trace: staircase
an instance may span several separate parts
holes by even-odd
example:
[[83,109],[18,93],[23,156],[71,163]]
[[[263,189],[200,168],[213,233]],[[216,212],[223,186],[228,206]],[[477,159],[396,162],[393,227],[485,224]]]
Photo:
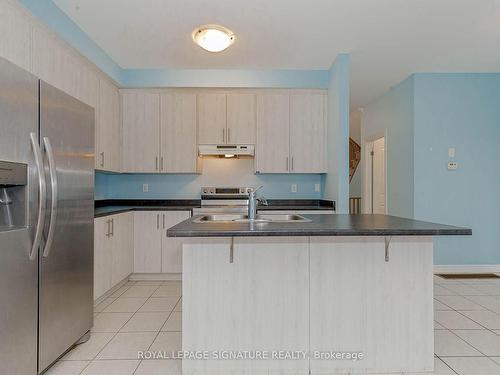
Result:
[[361,155],[361,149],[360,145],[355,142],[352,138],[349,138],[349,182],[351,182],[360,161]]

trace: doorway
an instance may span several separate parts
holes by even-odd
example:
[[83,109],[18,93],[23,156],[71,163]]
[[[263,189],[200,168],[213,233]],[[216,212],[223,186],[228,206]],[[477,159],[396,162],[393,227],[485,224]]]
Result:
[[385,137],[381,137],[365,143],[365,150],[367,150],[365,161],[365,182],[363,191],[364,195],[363,199],[365,202],[363,213],[383,214],[387,214],[386,199],[386,162],[385,141]]

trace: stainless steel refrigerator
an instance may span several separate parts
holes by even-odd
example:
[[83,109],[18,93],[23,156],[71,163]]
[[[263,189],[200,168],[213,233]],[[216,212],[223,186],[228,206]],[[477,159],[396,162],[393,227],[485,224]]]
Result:
[[93,322],[93,254],[94,164],[94,109],[49,85],[0,57],[0,367],[2,373],[20,375],[41,373],[76,343],[87,338]]

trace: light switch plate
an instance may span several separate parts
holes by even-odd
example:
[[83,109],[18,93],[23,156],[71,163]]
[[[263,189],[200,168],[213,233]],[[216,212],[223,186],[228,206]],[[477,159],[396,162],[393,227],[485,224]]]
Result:
[[291,192],[293,193],[297,193],[298,189],[297,188],[297,184],[292,184],[291,187]]
[[144,193],[149,192],[149,185],[147,184],[143,184],[142,189]]
[[453,147],[449,148],[448,149],[448,157],[450,158],[454,158],[455,156],[455,148],[451,148]]
[[317,183],[316,185],[315,183],[314,190],[315,192],[319,192],[321,191],[321,187],[319,183]]
[[457,170],[458,168],[458,163],[456,162],[448,162],[447,167],[448,170]]

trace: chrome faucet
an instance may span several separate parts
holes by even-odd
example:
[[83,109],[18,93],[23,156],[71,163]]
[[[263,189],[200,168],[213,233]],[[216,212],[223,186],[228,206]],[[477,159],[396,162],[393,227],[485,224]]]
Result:
[[257,191],[262,188],[262,186],[258,186],[260,187],[248,189],[249,198],[248,199],[248,219],[251,220],[255,220],[257,216],[257,207],[259,203],[267,206],[267,202],[265,198],[261,197],[262,198],[257,198]]

